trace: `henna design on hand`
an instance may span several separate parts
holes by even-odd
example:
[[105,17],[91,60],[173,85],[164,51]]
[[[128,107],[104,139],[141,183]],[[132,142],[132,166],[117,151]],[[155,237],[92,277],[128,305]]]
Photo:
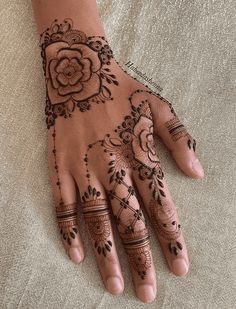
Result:
[[171,137],[174,142],[178,140],[183,137],[188,137],[187,142],[189,149],[193,149],[194,153],[196,150],[196,140],[191,137],[190,135],[187,131],[184,125],[182,124],[177,116],[174,117],[165,123],[165,125],[171,135]]
[[[107,191],[111,201],[112,200],[116,200],[114,218],[122,239],[123,244],[131,265],[138,273],[138,274],[143,280],[147,274],[147,270],[151,267],[151,258],[149,242],[149,234],[146,225],[145,219],[142,210],[139,208],[137,209],[132,206],[132,197],[136,197],[136,193],[134,187],[127,184],[125,180],[126,172],[122,168],[121,171],[117,171],[115,176],[112,181],[113,185],[111,190]],[[119,192],[123,193],[121,197],[117,192],[118,185],[119,187]],[[144,228],[140,230],[140,225],[144,226]]]
[[108,86],[112,84],[117,86],[118,84],[116,77],[107,66],[111,64],[110,60],[113,58],[113,53],[105,38],[101,36],[91,36],[87,37],[86,34],[79,30],[73,29],[73,23],[71,19],[67,18],[60,25],[56,19],[49,28],[41,34],[40,39],[41,53],[47,89],[46,104],[45,110],[47,127],[49,128],[55,123],[55,119],[59,116],[66,118],[70,117],[76,106],[83,112],[90,109],[91,103],[104,103],[108,100],[113,100],[111,92]]
[[138,231],[134,233],[126,233],[121,234],[123,244],[130,263],[132,267],[136,270],[139,276],[144,280],[146,277],[148,269],[151,267],[151,263],[152,259],[151,255],[149,238],[150,238],[148,231],[145,227],[143,230]]
[[94,188],[89,185],[87,190],[82,197],[83,202],[82,205],[82,209],[87,226],[91,237],[94,242],[94,247],[99,255],[103,254],[105,258],[111,250],[112,246],[112,242],[109,238],[111,234],[111,230],[110,217],[109,218],[110,211],[109,206],[106,200],[98,197],[102,194]]
[[78,234],[77,213],[77,203],[72,203],[74,204],[69,204],[65,205],[63,204],[56,207],[56,215],[61,234],[63,238],[68,244],[70,247],[74,238],[75,240],[76,234]]
[[151,199],[150,204],[150,217],[155,226],[158,233],[160,235],[167,240],[168,240],[168,247],[169,251],[171,254],[175,254],[177,256],[178,254],[183,248],[182,244],[178,241],[176,240],[180,237],[181,231],[181,225],[177,223],[175,211],[169,204],[165,203],[161,205],[156,201]]
[[[173,218],[174,214],[170,212],[165,201],[166,196],[163,182],[164,174],[161,168],[159,159],[156,152],[153,135],[153,122],[150,108],[148,100],[138,100],[138,95],[146,91],[136,90],[129,98],[131,109],[131,114],[124,117],[124,121],[114,130],[115,135],[107,134],[103,139],[89,145],[85,158],[86,169],[89,182],[89,167],[88,152],[97,144],[103,147],[104,151],[108,156],[108,167],[109,183],[111,188],[108,192],[110,200],[115,200],[116,208],[114,215],[115,221],[121,234],[128,255],[131,263],[138,272],[141,277],[144,278],[147,270],[150,266],[150,251],[145,222],[142,210],[133,208],[130,201],[133,197],[137,198],[134,187],[128,185],[125,181],[126,169],[132,169],[137,173],[140,180],[148,183],[148,187],[152,194],[151,205],[151,217],[158,231],[168,242],[168,247],[170,252],[176,255],[182,250],[182,244],[177,239],[181,234],[180,226]],[[141,222],[145,227],[142,231],[146,231],[141,238],[139,231],[135,228],[136,222]],[[173,108],[167,100],[166,102],[174,116],[175,114]],[[116,192],[119,186],[119,192],[127,192],[121,196]],[[122,216],[129,218],[128,222],[122,220]],[[131,246],[137,242],[140,246],[139,248]],[[127,211],[127,215],[122,214]],[[174,125],[178,122],[175,120]],[[148,91],[149,95],[152,92]]]
[[[131,104],[131,108],[132,110],[131,115],[125,117],[123,122],[114,130],[120,137],[111,137],[109,133],[101,143],[105,149],[103,151],[114,157],[110,160],[109,165],[108,174],[110,174],[110,184],[114,179],[117,172],[124,168],[131,168],[137,171],[141,180],[147,179],[154,198],[159,200],[161,204],[161,197],[165,197],[165,193],[162,189],[164,186],[162,180],[165,177],[161,168],[159,159],[156,152],[153,135],[153,123],[148,100],[144,100],[136,107]],[[132,95],[130,98],[130,102],[132,102]]]
[[188,135],[187,131],[185,127],[180,121],[178,117],[174,117],[165,123],[166,126],[168,130],[171,135],[172,140],[175,141],[179,140],[180,138]]

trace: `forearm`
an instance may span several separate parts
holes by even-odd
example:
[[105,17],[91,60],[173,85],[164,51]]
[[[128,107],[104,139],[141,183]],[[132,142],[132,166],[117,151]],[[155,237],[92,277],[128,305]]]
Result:
[[101,22],[96,2],[96,0],[32,0],[32,4],[37,25],[38,31],[40,34],[48,28],[56,18],[59,24],[66,18],[70,18],[73,22],[73,28],[84,32],[89,35],[105,36],[104,30]]

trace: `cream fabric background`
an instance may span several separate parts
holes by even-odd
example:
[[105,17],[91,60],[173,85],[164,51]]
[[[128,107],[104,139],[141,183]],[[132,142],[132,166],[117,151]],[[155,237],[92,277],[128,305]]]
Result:
[[153,233],[151,241],[156,268],[159,291],[156,302],[145,306],[135,298],[127,261],[122,247],[116,234],[120,258],[125,280],[125,290],[122,296],[114,297],[104,290],[81,215],[79,220],[87,254],[83,263],[78,266],[69,261],[63,249],[55,222],[46,163],[46,131],[44,123],[44,82],[37,36],[30,1],[0,0],[1,100],[1,113],[0,158],[1,162],[0,271],[0,308],[66,309],[73,308],[170,308],[193,309],[235,308],[236,300],[235,190],[236,176],[235,152],[236,147],[235,132],[235,81],[236,77],[235,30],[236,4],[234,0],[223,1],[203,0],[194,1],[160,0],[99,0],[99,7],[109,41],[119,62],[123,64],[130,60],[164,89],[161,94],[172,102],[181,119],[198,142],[198,154],[205,168],[206,178],[202,181],[190,180],[179,171],[165,148],[159,143],[159,152],[167,179],[180,216],[188,247],[191,264],[190,273],[184,278],[177,278],[169,272]]

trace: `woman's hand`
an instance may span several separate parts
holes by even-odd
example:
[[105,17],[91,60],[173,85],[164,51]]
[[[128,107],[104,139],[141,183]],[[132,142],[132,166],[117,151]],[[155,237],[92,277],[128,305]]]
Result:
[[113,217],[129,260],[134,284],[137,296],[144,302],[152,301],[156,294],[156,279],[149,239],[149,234],[142,208],[144,207],[154,228],[170,269],[175,274],[181,276],[187,273],[189,266],[189,260],[180,222],[166,183],[154,142],[154,135],[158,135],[169,149],[181,170],[187,175],[193,178],[203,178],[203,170],[195,154],[196,143],[176,115],[170,103],[159,95],[152,92],[145,86],[131,77],[123,71],[113,57],[112,51],[104,37],[96,37],[73,28],[72,20],[67,19],[62,22],[56,21],[41,36],[41,45],[47,92],[46,103],[46,119],[48,130],[48,148],[49,168],[56,208],[56,215],[62,240],[66,250],[74,262],[81,262],[84,257],[84,247],[79,232],[77,221],[77,207],[81,207],[104,284],[111,293],[116,294],[123,292],[124,283],[112,232],[111,217]]

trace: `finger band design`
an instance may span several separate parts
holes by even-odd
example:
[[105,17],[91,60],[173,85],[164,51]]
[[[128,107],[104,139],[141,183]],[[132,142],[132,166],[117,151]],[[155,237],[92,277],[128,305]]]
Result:
[[173,141],[176,141],[180,139],[181,137],[186,136],[188,135],[187,131],[185,127],[180,121],[178,117],[175,117],[170,120],[165,123],[167,124],[165,124],[168,130],[171,135]]
[[149,242],[149,238],[150,238],[148,231],[145,227],[143,230],[137,231],[133,233],[129,233],[121,234],[122,238],[122,242],[124,246],[126,252],[131,265],[132,266],[134,270],[136,270],[141,279],[145,279],[146,275],[147,275],[147,271],[151,266],[152,259],[151,254]]
[[86,224],[88,228],[91,237],[94,242],[94,247],[99,255],[107,256],[107,253],[111,251],[112,246],[112,242],[109,238],[111,234],[111,230],[110,217],[109,218],[110,211],[108,203],[105,199],[95,199],[97,200],[92,200],[82,203],[82,209]]
[[72,239],[75,239],[77,232],[78,234],[77,214],[77,203],[74,203],[65,205],[62,204],[56,207],[56,216],[59,228],[60,228],[60,232],[63,238],[68,244],[69,245],[71,245],[72,241]]

